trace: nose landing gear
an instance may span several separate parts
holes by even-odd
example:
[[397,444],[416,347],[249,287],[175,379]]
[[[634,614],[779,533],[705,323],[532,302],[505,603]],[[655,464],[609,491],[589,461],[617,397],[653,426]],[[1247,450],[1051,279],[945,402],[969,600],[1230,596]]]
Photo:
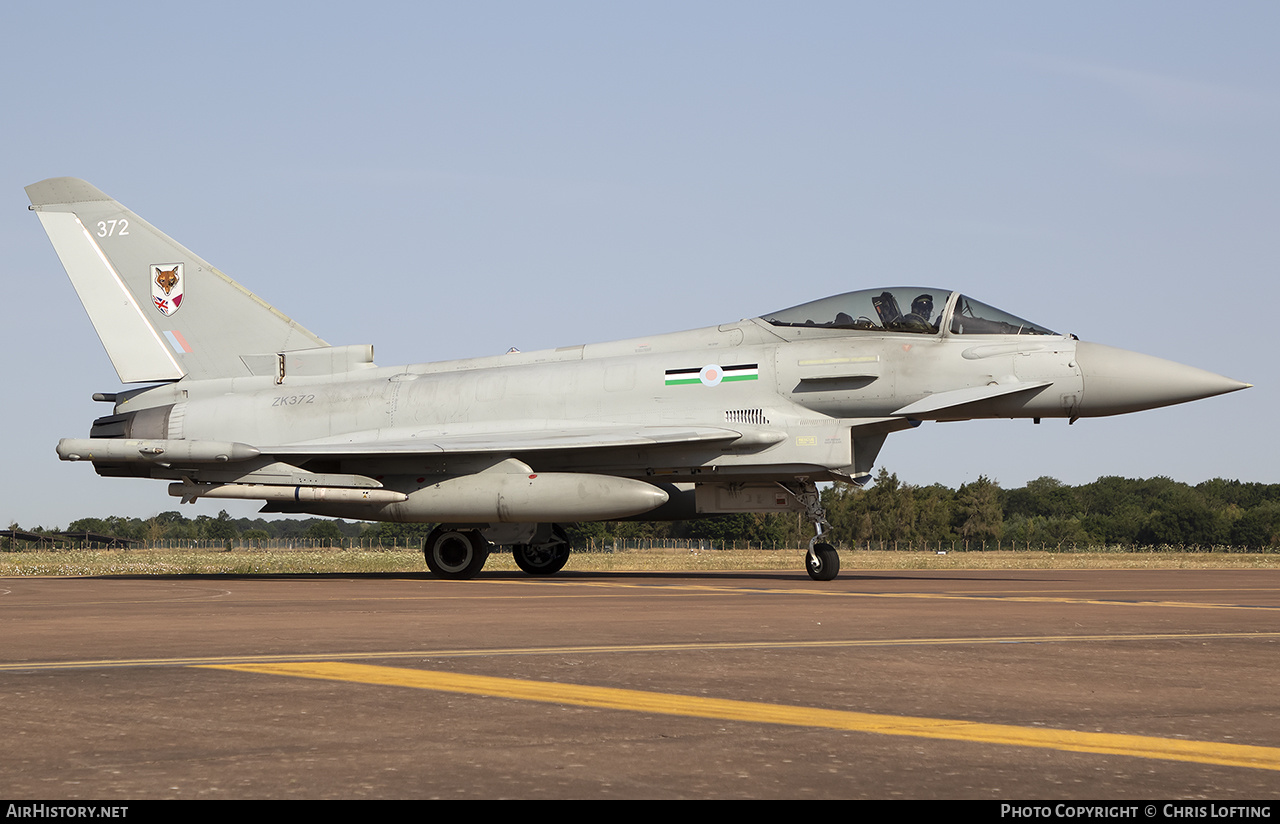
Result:
[[805,566],[810,579],[821,581],[829,581],[836,577],[840,568],[839,554],[831,544],[821,540],[831,530],[815,483],[805,481],[792,484],[779,484],[799,505],[814,524],[816,535],[810,540]]

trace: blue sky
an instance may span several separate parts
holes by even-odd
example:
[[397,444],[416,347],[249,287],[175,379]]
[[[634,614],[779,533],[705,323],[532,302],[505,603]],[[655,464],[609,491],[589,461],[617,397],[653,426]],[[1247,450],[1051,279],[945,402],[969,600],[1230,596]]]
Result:
[[[85,515],[149,516],[179,506],[158,481],[99,479],[88,466],[56,461],[57,439],[86,436],[90,420],[110,410],[89,396],[119,388],[114,373],[25,197],[24,185],[63,174],[87,179],[332,343],[374,343],[380,365],[535,349],[691,328],[748,317],[842,291],[909,282],[954,289],[1062,332],[1207,368],[1257,385],[1244,393],[1108,420],[928,424],[889,439],[879,462],[909,483],[958,485],[984,474],[1011,488],[1044,474],[1081,484],[1103,475],[1280,482],[1271,421],[1280,405],[1272,347],[1280,290],[1280,52],[1280,6],[1273,2],[1163,3],[490,2],[386,4],[21,4],[8,11],[0,40],[4,129],[0,129],[0,339],[7,353],[0,521],[57,527]],[[183,513],[251,515],[257,505],[202,501]]]

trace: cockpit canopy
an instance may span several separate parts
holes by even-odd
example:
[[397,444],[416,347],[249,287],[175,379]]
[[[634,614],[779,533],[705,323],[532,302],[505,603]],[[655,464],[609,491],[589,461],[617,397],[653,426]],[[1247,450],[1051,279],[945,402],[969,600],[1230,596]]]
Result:
[[923,334],[937,334],[945,328],[952,334],[1058,335],[1052,331],[955,292],[921,287],[896,287],[851,292],[814,301],[761,316],[771,325],[785,327],[806,327]]

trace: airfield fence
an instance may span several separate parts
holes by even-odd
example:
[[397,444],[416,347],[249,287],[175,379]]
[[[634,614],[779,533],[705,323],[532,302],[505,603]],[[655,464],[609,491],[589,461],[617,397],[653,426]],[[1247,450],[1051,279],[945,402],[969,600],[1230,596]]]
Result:
[[[137,541],[126,547],[101,542],[54,539],[31,542],[18,539],[0,538],[0,551],[79,549],[118,549],[122,551],[163,550],[223,552],[228,551],[367,551],[421,551],[421,540],[365,538],[356,537],[340,539],[287,538],[256,540],[230,539]],[[957,539],[940,541],[859,540],[831,542],[840,550],[925,553],[1002,552],[1104,553],[1278,553],[1280,547],[1242,547],[1227,545],[1170,545],[1097,544],[1076,542],[1012,541],[1005,540],[981,541]],[[574,551],[591,553],[652,552],[776,551],[794,552],[807,550],[809,543],[706,539],[634,538],[594,538],[574,543]]]
[[[1056,552],[1060,553],[1139,552],[1239,553],[1280,551],[1280,547],[1249,548],[1226,545],[1170,545],[1097,544],[1076,542],[1010,541],[1004,540],[978,541],[958,539],[939,541],[912,540],[908,541],[889,540],[830,541],[840,551],[858,551],[929,553],[939,554],[954,552]],[[793,543],[698,539],[620,539],[593,540],[585,547],[575,547],[575,551],[608,552],[659,550],[714,551],[725,550],[800,551],[808,549],[808,541]]]

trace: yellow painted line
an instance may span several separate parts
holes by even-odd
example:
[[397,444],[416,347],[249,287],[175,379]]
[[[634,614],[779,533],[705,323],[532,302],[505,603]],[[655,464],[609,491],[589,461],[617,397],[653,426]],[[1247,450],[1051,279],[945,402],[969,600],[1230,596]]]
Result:
[[[1260,611],[1280,611],[1280,605],[1228,603],[1213,603],[1167,600],[1121,598],[1077,597],[1030,593],[1024,589],[1004,591],[955,591],[931,593],[913,592],[875,592],[802,588],[762,587],[731,587],[715,584],[676,584],[647,582],[564,580],[554,582],[514,580],[489,582],[521,586],[539,585],[548,594],[551,588],[598,588],[624,590],[639,590],[655,595],[701,594],[712,595],[777,594],[827,598],[989,601],[1005,603],[1047,603],[1126,607],[1147,607]],[[1253,591],[1274,593],[1273,587]],[[1130,592],[1137,594],[1135,590],[1117,589],[1116,593]],[[1170,591],[1169,587],[1161,587],[1160,591]]]
[[216,665],[207,668],[305,678],[411,688],[566,705],[701,718],[832,729],[880,734],[1189,762],[1280,771],[1280,748],[1130,735],[1097,733],[969,722],[957,720],[874,714],[593,686],[346,663],[313,661],[293,663]]
[[1279,611],[1280,606],[1227,603],[1208,603],[1200,602],[1085,598],[1005,595],[964,595],[909,593],[896,594],[888,593],[863,593],[861,597],[874,598],[896,598],[930,600],[989,601],[1004,603],[1045,603],[1124,607],[1160,607],[1165,608],[1264,611]]
[[[967,637],[895,638],[721,642],[679,642],[652,644],[579,645],[537,647],[434,649],[328,652],[325,658],[343,660],[368,660],[522,656],[708,651],[741,651],[793,649],[829,649],[878,647],[1080,643],[1148,641],[1195,641],[1218,640],[1272,641],[1280,638],[1280,632],[1094,634]],[[0,665],[0,673],[99,668],[158,667],[289,662],[314,660],[316,652],[302,654],[199,656],[186,657],[13,662]]]
[[[1200,593],[1223,592],[1235,595],[1242,593],[1261,593],[1276,594],[1280,587],[1180,587],[1164,586],[1139,588],[1129,587],[1118,587],[1110,589],[1095,589],[1090,591],[1097,593],[1126,593],[1153,592]],[[949,594],[961,595],[969,593],[980,595],[998,594],[1002,592],[1011,594],[1015,593],[1031,595],[1047,595],[1060,592],[1065,593],[1079,593],[1079,589],[1031,589],[1021,588],[1006,590],[978,589],[968,590],[950,590]]]

